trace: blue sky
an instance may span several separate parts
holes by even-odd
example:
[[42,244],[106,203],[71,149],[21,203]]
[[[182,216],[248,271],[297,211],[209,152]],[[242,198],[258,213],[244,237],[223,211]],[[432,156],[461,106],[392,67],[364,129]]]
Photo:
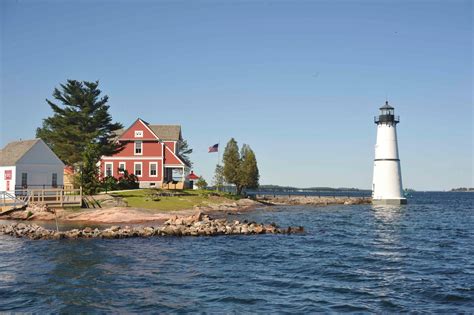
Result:
[[257,155],[263,184],[370,188],[376,131],[373,117],[387,97],[401,117],[398,132],[404,186],[421,190],[473,186],[473,128],[472,1],[194,1],[20,1],[2,0],[0,5],[1,17],[1,76],[0,146],[10,141],[35,137],[35,130],[51,112],[45,101],[56,86],[68,79],[100,81],[100,87],[110,98],[112,117],[127,126],[138,117],[155,124],[181,124],[184,136],[195,150],[192,156],[196,172],[211,180],[217,155],[207,153],[208,146],[220,141],[222,149],[230,137],[250,145]]

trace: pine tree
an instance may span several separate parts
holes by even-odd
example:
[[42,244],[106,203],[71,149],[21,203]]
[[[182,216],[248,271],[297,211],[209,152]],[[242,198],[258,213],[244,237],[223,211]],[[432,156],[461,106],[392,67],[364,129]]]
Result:
[[193,148],[189,148],[189,146],[186,140],[182,140],[178,142],[178,156],[182,158],[183,161],[191,167],[193,163],[192,162],[190,159],[189,155],[193,152]]
[[242,191],[242,187],[240,183],[240,162],[241,162],[240,158],[239,149],[237,143],[234,138],[231,138],[227,144],[224,152],[223,159],[224,165],[223,170],[223,174],[226,182],[236,185],[237,193],[240,195]]
[[54,112],[53,116],[44,119],[42,127],[37,129],[36,136],[44,140],[58,156],[61,160],[70,166],[81,161],[84,165],[87,163],[83,154],[86,150],[91,150],[90,144],[94,147],[94,151],[87,152],[89,160],[98,160],[103,155],[111,155],[117,152],[121,149],[120,145],[112,141],[115,131],[124,127],[119,123],[112,123],[112,119],[109,113],[108,96],[104,96],[100,97],[101,91],[98,87],[98,81],[92,82],[68,80],[66,84],[60,84],[61,90],[54,88],[53,97],[61,104],[59,105],[47,99],[46,101]]

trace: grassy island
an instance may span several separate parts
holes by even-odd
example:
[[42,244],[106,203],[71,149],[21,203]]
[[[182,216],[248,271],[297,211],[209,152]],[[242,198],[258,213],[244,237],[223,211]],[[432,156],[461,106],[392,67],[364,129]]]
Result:
[[204,206],[224,204],[240,199],[238,196],[233,195],[221,192],[215,192],[204,190],[194,190],[172,191],[153,189],[136,189],[138,190],[117,191],[109,193],[109,195],[115,198],[123,198],[129,207],[163,211],[174,211],[187,209],[191,209],[196,206]]

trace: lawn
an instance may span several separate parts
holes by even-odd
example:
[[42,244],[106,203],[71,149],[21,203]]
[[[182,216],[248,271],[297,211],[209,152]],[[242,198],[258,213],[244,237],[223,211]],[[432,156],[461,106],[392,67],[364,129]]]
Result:
[[142,208],[154,210],[160,210],[171,211],[176,210],[191,209],[195,206],[202,206],[210,204],[220,204],[226,202],[232,202],[235,201],[229,198],[231,197],[221,193],[216,196],[214,192],[212,195],[210,191],[194,190],[175,191],[175,193],[181,195],[173,196],[157,196],[153,198],[153,193],[160,193],[160,190],[144,189],[138,189],[138,190],[118,192],[111,193],[112,196],[121,197],[125,199],[130,207]]

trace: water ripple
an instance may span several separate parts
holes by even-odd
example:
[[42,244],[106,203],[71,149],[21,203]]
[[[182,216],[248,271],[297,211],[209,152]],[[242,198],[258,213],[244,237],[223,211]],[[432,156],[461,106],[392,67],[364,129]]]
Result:
[[0,311],[46,313],[151,312],[174,313],[190,312],[231,313],[282,313],[347,312],[437,312],[441,313],[470,312],[474,309],[474,225],[473,194],[435,193],[420,193],[405,207],[375,207],[368,205],[320,207],[275,207],[270,211],[255,211],[234,218],[268,222],[277,222],[281,225],[304,225],[308,231],[303,235],[224,236],[220,237],[107,240],[46,241],[37,242],[0,236]]

